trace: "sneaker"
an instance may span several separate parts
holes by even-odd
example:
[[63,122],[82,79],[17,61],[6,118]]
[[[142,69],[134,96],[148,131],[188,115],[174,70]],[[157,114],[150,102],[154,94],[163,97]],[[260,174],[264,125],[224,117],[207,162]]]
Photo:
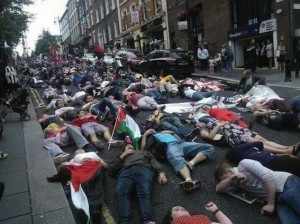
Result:
[[194,165],[190,162],[187,161],[185,162],[187,167],[189,170],[193,170],[194,169]]
[[95,147],[95,146],[90,143],[87,144],[82,147],[86,152],[96,152],[97,154],[98,151]]
[[96,147],[96,148],[100,149],[104,149],[106,145],[105,143],[99,140],[98,140],[94,142],[94,144]]
[[107,143],[109,144],[113,147],[123,147],[124,145],[124,141],[118,140],[112,140],[109,142]]
[[188,181],[182,182],[180,184],[181,186],[185,192],[190,193],[200,188],[201,186],[201,182],[198,180],[190,180],[192,181]]
[[70,154],[68,153],[64,153],[60,154],[54,157],[53,160],[55,164],[59,164],[69,159],[70,158]]
[[109,116],[109,111],[105,111],[103,115],[101,115],[99,114],[96,119],[98,119],[96,120],[100,123],[107,119]]

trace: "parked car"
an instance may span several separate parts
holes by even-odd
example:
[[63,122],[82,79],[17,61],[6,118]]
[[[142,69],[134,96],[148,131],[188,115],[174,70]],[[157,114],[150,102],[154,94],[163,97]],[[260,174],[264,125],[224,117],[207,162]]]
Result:
[[94,54],[90,53],[86,53],[86,55],[85,53],[81,59],[85,61],[89,61],[93,62],[97,60],[98,59],[95,55],[94,57]]
[[104,57],[102,59],[107,66],[111,66],[114,60],[114,55],[113,54],[105,53]]
[[141,73],[145,73],[149,75],[171,74],[175,76],[182,76],[186,77],[191,75],[194,70],[193,60],[187,51],[172,49],[168,50],[155,50],[151,52],[146,56],[144,60],[141,61],[139,65],[139,69]]
[[119,50],[116,55],[115,58],[116,59],[120,59],[126,66],[129,71],[131,70],[132,71],[138,72],[139,67],[139,63],[143,60],[144,57],[142,53],[134,49],[127,49],[125,50]]

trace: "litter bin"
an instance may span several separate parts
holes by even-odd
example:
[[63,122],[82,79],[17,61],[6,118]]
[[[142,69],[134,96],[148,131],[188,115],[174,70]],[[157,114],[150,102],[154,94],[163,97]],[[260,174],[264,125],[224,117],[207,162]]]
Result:
[[291,58],[287,57],[285,59],[285,80],[283,81],[287,82],[291,82],[291,76],[292,66],[292,62]]

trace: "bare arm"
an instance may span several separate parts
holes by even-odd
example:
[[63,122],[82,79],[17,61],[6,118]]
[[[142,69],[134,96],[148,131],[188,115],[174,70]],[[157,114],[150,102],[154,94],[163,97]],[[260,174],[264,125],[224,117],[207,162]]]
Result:
[[[213,202],[209,202],[205,207],[207,211],[211,212],[213,213],[220,224],[232,224],[231,220],[221,211],[218,208]],[[217,224],[216,222],[212,222],[212,223]]]
[[222,122],[218,122],[217,125],[210,133],[204,130],[201,130],[200,135],[201,133],[201,137],[205,139],[212,140],[218,132],[219,128],[224,125]]
[[270,214],[274,212],[275,208],[275,195],[276,191],[274,181],[272,180],[270,180],[263,183],[265,188],[267,192],[267,205],[266,205],[261,209],[261,213],[264,214]]
[[146,145],[146,142],[147,136],[156,132],[154,129],[149,129],[143,134],[141,142],[141,150],[145,150],[144,149]]

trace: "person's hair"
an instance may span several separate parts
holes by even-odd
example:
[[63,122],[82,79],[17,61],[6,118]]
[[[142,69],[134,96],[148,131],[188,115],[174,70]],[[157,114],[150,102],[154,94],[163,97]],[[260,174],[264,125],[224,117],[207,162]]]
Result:
[[246,105],[250,100],[246,98],[245,98],[243,99],[242,99],[238,102],[236,106],[239,107],[246,107]]
[[168,210],[163,219],[162,224],[170,224],[173,219],[172,216],[172,208],[168,209]]
[[216,180],[219,181],[220,181],[220,177],[226,173],[228,169],[232,168],[232,166],[228,163],[225,163],[218,165],[216,168],[214,175]]
[[59,102],[64,102],[61,100],[57,100],[55,103],[56,108],[57,107]]

